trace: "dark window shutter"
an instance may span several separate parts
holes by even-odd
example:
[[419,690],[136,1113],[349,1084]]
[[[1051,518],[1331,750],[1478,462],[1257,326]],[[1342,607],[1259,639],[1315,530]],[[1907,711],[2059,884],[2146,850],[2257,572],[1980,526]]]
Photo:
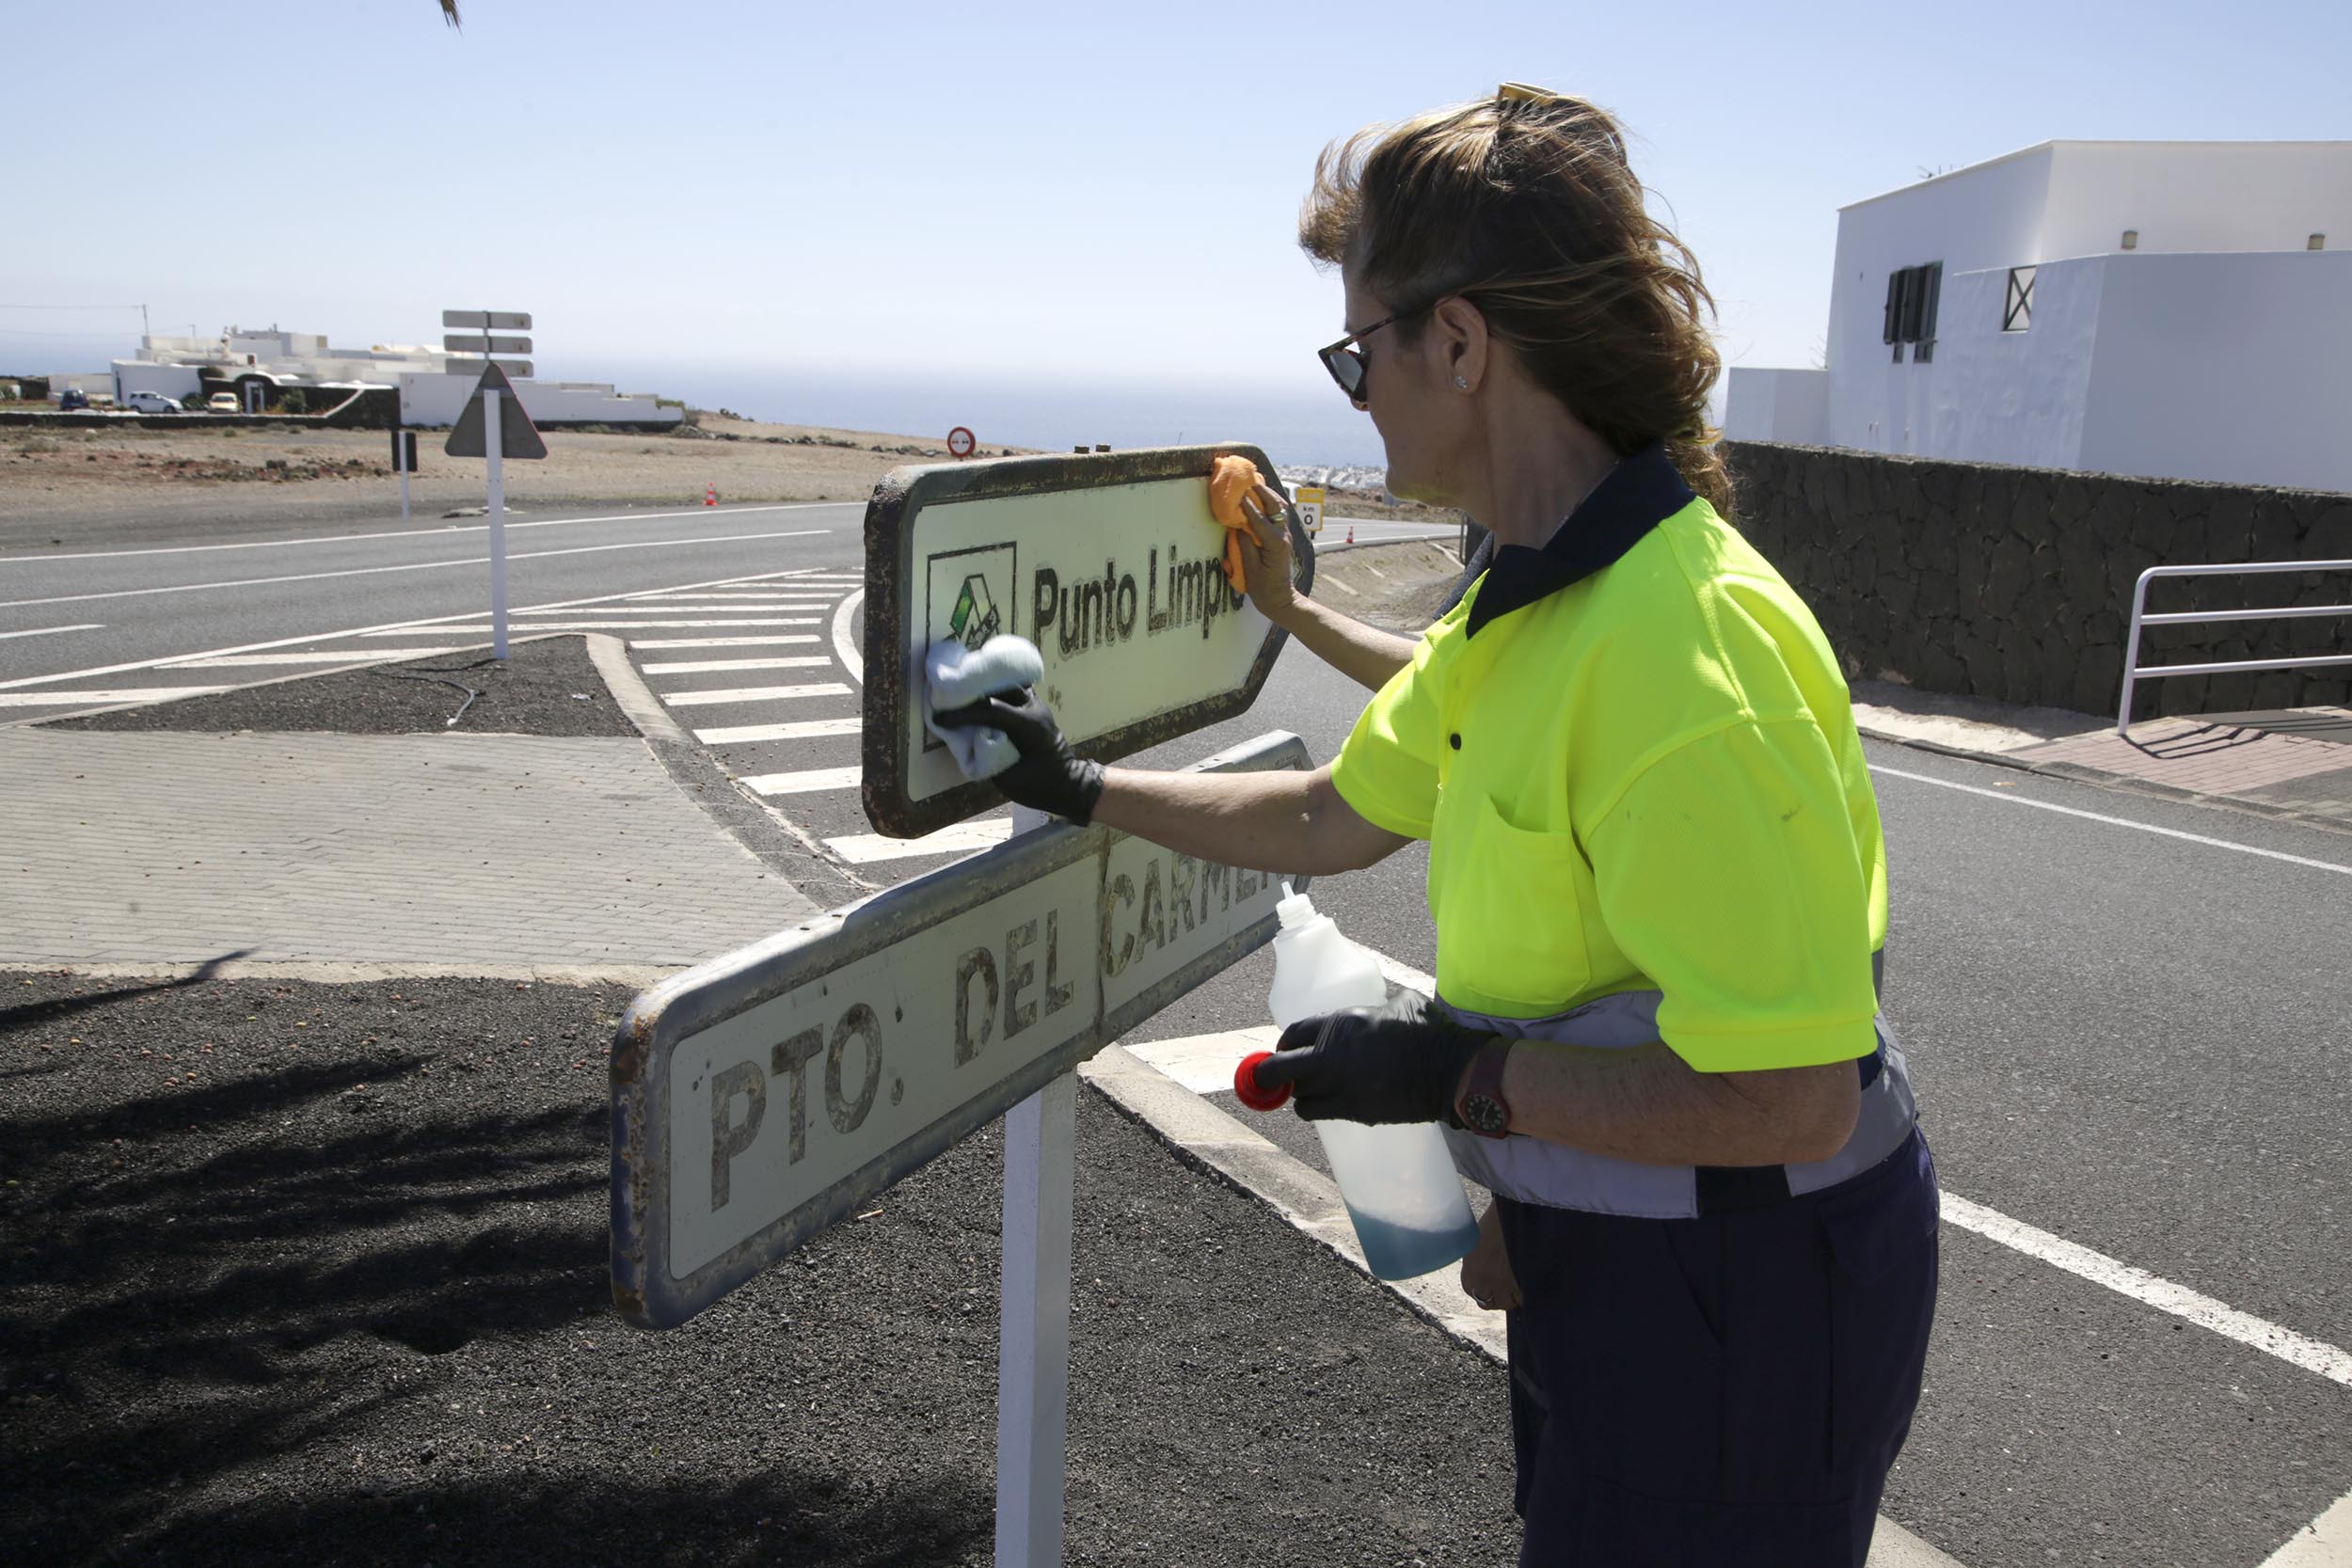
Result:
[[1922,269],[1922,277],[1924,301],[1919,337],[1921,341],[1931,341],[1936,335],[1942,264],[1939,261]]
[[1897,335],[1900,285],[1903,275],[1899,269],[1889,273],[1884,309],[1883,341],[1891,344],[1898,341]]

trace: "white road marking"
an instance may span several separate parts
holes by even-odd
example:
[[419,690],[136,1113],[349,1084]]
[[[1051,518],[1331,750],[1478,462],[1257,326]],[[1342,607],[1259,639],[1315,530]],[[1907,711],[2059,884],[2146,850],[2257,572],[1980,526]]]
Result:
[[857,834],[827,839],[826,846],[854,864],[930,855],[970,853],[1006,842],[1012,835],[1010,818],[985,818],[955,825],[917,839],[898,839],[877,834]]
[[453,646],[442,647],[355,647],[340,650],[286,652],[268,654],[222,656],[178,660],[165,667],[172,670],[200,668],[244,668],[303,664],[378,662],[448,656],[464,650]]
[[1256,1051],[1273,1049],[1282,1031],[1270,1024],[1240,1030],[1143,1043],[1123,1042],[1130,1053],[1150,1064],[1197,1095],[1233,1090],[1235,1069],[1243,1057]]
[[641,673],[647,675],[732,673],[781,669],[828,666],[832,661],[824,655],[784,657],[649,663],[641,665]]
[[[242,588],[487,564],[487,556],[252,578],[181,584],[0,602],[1,609]],[[711,536],[692,539],[638,541],[509,554],[509,562],[624,550],[681,547],[706,544],[753,542],[827,533],[832,530],[804,530],[736,536]]]
[[2011,793],[1965,784],[1931,776],[1872,765],[1870,770],[1874,773],[1921,783],[2017,805],[2028,807],[2343,875],[2352,875],[2352,864],[2332,863],[2062,805]]
[[789,634],[730,637],[667,639],[630,639],[627,644],[630,649],[656,650],[801,644],[814,643],[820,640],[816,634]]
[[849,687],[837,682],[735,688],[661,694],[661,701],[672,706],[715,705],[730,704],[782,701],[849,694]]
[[748,776],[738,781],[746,787],[762,796],[799,794],[857,788],[862,781],[862,768],[855,766],[850,767]]
[[[603,619],[551,622],[510,618],[510,629],[536,632],[592,630],[638,630],[642,629],[804,626],[820,625],[820,618],[700,619],[638,621]],[[336,636],[373,637],[412,634],[420,630],[472,635],[490,635],[491,627],[486,624],[466,626],[433,623],[427,626],[408,625],[370,631],[330,634]],[[307,637],[304,641],[320,640]]]
[[845,598],[836,610],[833,621],[832,633],[836,654],[853,680],[862,686],[864,682],[862,654],[850,635],[851,621],[863,601],[864,594],[862,589]]
[[2352,1494],[2342,1497],[2266,1560],[2261,1568],[2342,1568],[2352,1563]]
[[2238,1311],[2218,1301],[1946,1192],[1942,1196],[1945,1220],[2180,1318],[2352,1388],[2352,1354]]
[[103,629],[103,624],[79,624],[75,625],[32,628],[0,633],[0,640],[16,639],[86,630]]
[[862,719],[850,717],[755,725],[697,729],[693,733],[697,739],[707,744],[750,743],[859,734],[862,728]]
[[[165,546],[61,554],[31,554],[0,557],[0,563],[40,563],[56,561],[96,560],[153,555],[305,546],[404,537],[442,537],[468,532],[487,532],[485,522],[436,528],[411,528],[365,533],[179,546]],[[508,531],[597,523],[707,516],[707,510],[698,507],[691,511],[639,513],[595,516],[506,521]],[[726,513],[746,514],[773,510],[819,509],[858,503],[782,503],[723,507]]]
[[[767,604],[710,603],[647,603],[637,601],[596,606],[597,613],[646,617],[701,614],[742,615],[788,611],[816,612],[831,608],[830,600],[791,600]],[[511,611],[515,615],[553,614],[570,613],[564,610]]]
[[660,593],[626,594],[622,597],[628,602],[665,603],[686,599],[696,599],[735,603],[779,603],[810,602],[829,605],[838,596],[831,594],[801,594],[703,593],[684,594],[666,591]]
[[145,704],[216,693],[230,689],[222,686],[198,686],[141,689],[0,693],[0,706]]
[[[257,652],[360,636],[402,632],[423,635],[447,635],[453,629],[450,624],[469,619],[479,612],[469,610],[442,617],[417,619],[294,636],[85,669],[0,681],[0,690],[155,668],[193,657]],[[609,601],[610,594],[526,608],[541,609],[591,607]],[[699,587],[755,580],[742,576],[681,586]],[[766,578],[784,575],[773,573],[758,575]]]

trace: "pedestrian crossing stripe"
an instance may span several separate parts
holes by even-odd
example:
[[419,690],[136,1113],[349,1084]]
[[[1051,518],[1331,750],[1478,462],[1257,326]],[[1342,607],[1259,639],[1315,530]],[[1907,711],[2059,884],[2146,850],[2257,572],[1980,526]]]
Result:
[[849,717],[754,725],[698,729],[692,732],[698,740],[707,744],[723,745],[861,734],[863,721],[857,717]]
[[731,673],[794,668],[829,666],[832,662],[829,657],[821,655],[644,663],[640,673],[648,675],[664,675]]
[[[671,627],[686,629],[702,628],[806,626],[822,625],[822,617],[813,618],[702,619],[645,622],[601,620],[518,623],[533,633],[590,630],[634,630]],[[371,637],[416,636],[421,629],[447,635],[488,635],[492,629],[487,626],[435,626],[428,627],[413,626],[357,634]]]
[[858,788],[862,779],[862,768],[856,765],[850,767],[746,776],[738,782],[762,797],[811,793]]
[[810,684],[739,688],[661,694],[661,701],[672,706],[711,705],[723,704],[781,701],[849,694],[849,688],[839,683],[814,683]]
[[817,634],[787,634],[759,636],[668,639],[631,639],[627,645],[633,650],[661,650],[809,644],[820,641]]
[[825,840],[826,847],[854,864],[930,855],[969,853],[992,847],[1009,840],[1012,825],[1009,818],[983,818],[959,823],[917,839],[898,839],[872,833],[849,835]]

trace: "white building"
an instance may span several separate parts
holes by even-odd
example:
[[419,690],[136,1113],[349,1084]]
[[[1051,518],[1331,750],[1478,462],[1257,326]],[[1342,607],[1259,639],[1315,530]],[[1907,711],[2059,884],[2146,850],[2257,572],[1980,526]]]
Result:
[[[482,359],[419,345],[377,344],[366,349],[331,348],[324,335],[230,327],[216,338],[149,335],[134,357],[112,361],[113,389],[118,399],[136,390],[191,397],[204,381],[227,384],[254,408],[271,388],[313,388],[337,396],[361,387],[398,388],[404,425],[431,427],[453,424],[482,374]],[[677,423],[683,409],[660,405],[652,394],[620,394],[610,384],[547,382],[517,376],[513,383],[527,413],[537,425]],[[311,398],[310,412],[322,412],[320,399]]]
[[1725,436],[1961,460],[2319,489],[2352,490],[2352,142],[2212,143],[2053,141],[1841,208],[1824,370],[1732,369],[1725,415]]

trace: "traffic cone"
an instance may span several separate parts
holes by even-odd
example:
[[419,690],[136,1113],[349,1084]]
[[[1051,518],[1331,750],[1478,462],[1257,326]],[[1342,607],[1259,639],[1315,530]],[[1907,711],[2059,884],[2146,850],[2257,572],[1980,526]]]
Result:
[[1352,546],[1355,542],[1355,531],[1352,520],[1349,526],[1344,543]]
[[703,504],[707,507],[715,507],[719,504],[715,489],[715,483],[707,483],[706,496]]

